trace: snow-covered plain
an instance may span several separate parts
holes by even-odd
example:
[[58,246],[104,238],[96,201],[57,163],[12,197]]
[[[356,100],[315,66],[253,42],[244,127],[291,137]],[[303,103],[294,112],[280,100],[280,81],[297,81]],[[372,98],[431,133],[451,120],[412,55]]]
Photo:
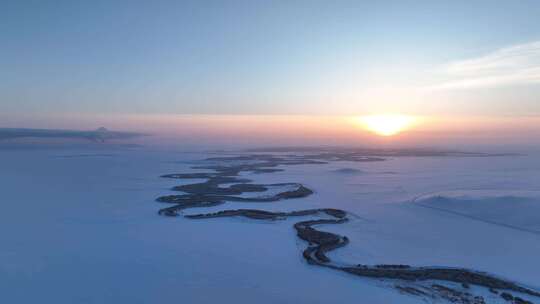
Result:
[[[153,201],[159,196],[173,193],[171,187],[196,180],[178,180],[159,178],[161,174],[194,172],[190,163],[216,154],[102,147],[96,148],[0,149],[0,180],[2,200],[0,239],[0,298],[6,303],[257,303],[421,303],[423,299],[401,294],[381,281],[362,278],[306,264],[300,254],[306,245],[296,237],[292,226],[294,220],[268,222],[234,218],[199,220],[158,216],[156,211],[163,206]],[[333,162],[329,164],[285,166],[283,172],[259,174],[241,174],[259,183],[299,182],[314,190],[315,194],[306,198],[267,203],[233,203],[184,213],[195,213],[237,208],[252,208],[284,211],[327,207],[347,210],[354,214],[353,221],[324,228],[350,237],[350,245],[329,254],[337,261],[366,264],[399,264],[465,267],[484,271],[540,289],[540,267],[537,261],[540,254],[540,155],[530,154],[519,156],[489,157],[394,157],[382,162]],[[499,297],[491,296],[488,303],[505,303]]]

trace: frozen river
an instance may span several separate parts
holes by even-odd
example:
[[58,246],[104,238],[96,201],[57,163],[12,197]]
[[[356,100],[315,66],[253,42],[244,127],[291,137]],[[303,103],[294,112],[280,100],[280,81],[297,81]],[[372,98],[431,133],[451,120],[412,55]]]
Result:
[[[422,303],[421,299],[401,294],[380,281],[357,277],[309,265],[302,260],[301,251],[306,246],[295,237],[292,220],[269,222],[250,221],[242,218],[226,218],[201,221],[158,216],[157,211],[164,206],[154,202],[158,196],[174,193],[169,189],[186,181],[160,178],[162,174],[192,172],[190,162],[216,155],[143,149],[103,148],[96,149],[57,148],[41,149],[6,149],[0,151],[2,210],[0,214],[0,282],[2,298],[11,303],[53,302],[58,303],[213,303],[217,302],[298,303]],[[540,287],[540,269],[536,260],[540,253],[540,194],[540,157],[533,155],[485,157],[392,157],[382,162],[356,162],[344,161],[321,164],[283,166],[284,171],[264,174],[241,173],[259,183],[302,183],[316,192],[309,197],[256,205],[258,209],[284,211],[317,208],[341,208],[355,215],[349,223],[325,229],[349,236],[349,245],[330,254],[337,261],[367,264],[407,264],[431,266],[438,265],[473,268],[534,287]],[[254,208],[254,204],[235,202],[186,214],[238,208]],[[505,303],[496,296],[488,303]]]

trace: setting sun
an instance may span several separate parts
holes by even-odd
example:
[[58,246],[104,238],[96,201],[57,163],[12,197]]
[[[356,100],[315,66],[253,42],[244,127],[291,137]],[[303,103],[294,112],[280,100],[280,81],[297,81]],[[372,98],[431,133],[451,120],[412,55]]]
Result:
[[366,129],[379,135],[384,136],[390,136],[395,135],[407,129],[414,123],[415,119],[414,117],[405,115],[397,114],[385,114],[383,115],[375,115],[360,117],[359,120]]

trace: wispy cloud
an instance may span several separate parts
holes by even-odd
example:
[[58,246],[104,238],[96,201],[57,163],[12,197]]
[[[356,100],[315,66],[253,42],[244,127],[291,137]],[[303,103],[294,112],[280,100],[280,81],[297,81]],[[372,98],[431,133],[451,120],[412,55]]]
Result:
[[540,41],[517,45],[500,49],[483,56],[454,62],[448,64],[443,67],[443,76],[448,79],[429,88],[434,89],[462,89],[484,87],[495,87],[513,85],[531,84],[540,83]]

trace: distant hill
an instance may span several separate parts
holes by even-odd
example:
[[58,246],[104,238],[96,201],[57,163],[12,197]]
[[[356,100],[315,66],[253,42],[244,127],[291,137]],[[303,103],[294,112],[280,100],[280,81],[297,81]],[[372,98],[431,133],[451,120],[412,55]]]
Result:
[[111,131],[104,127],[101,127],[95,130],[86,131],[76,130],[39,129],[17,128],[0,128],[0,140],[23,138],[49,138],[84,139],[96,142],[105,142],[106,140],[121,139],[127,139],[146,135],[141,133],[129,132]]

